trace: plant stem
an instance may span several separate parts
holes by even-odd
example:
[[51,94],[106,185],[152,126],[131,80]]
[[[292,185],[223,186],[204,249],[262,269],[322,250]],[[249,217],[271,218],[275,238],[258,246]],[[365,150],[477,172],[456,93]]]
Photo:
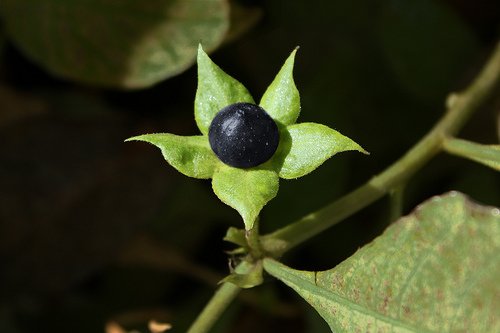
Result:
[[478,162],[490,167],[500,172],[500,145],[485,145],[455,138],[446,138],[443,142],[443,150],[451,154]]
[[209,302],[193,323],[187,332],[190,333],[204,333],[209,331],[225,310],[238,294],[241,289],[232,283],[226,282],[225,281],[215,293]]
[[438,153],[442,150],[442,143],[445,137],[452,136],[458,132],[468,119],[490,96],[500,81],[500,43],[498,43],[494,52],[479,74],[466,90],[458,94],[451,94],[447,101],[448,110],[430,132],[425,136],[401,158],[381,173],[370,180],[364,185],[325,207],[304,217],[298,221],[263,237],[272,238],[283,240],[287,245],[276,255],[281,254],[316,235],[372,203],[400,184],[404,182]]
[[392,222],[396,221],[398,219],[402,216],[403,210],[404,193],[406,185],[405,183],[401,183],[390,190],[389,197],[390,195],[390,206],[389,221]]
[[259,217],[257,217],[257,218],[254,222],[252,229],[248,230],[245,231],[245,237],[247,241],[247,243],[250,249],[250,253],[253,257],[254,259],[258,259],[262,257],[262,247],[260,242],[259,231]]
[[[470,86],[462,94],[452,94],[447,102],[448,110],[443,117],[426,136],[421,139],[408,153],[380,174],[374,177],[364,185],[336,201],[294,223],[263,237],[273,238],[285,241],[286,245],[280,250],[281,254],[323,231],[375,201],[400,184],[404,182],[442,149],[442,142],[445,137],[452,136],[460,129],[474,111],[487,100],[500,79],[500,43],[488,62]],[[224,283],[216,292],[212,298],[189,329],[187,333],[204,333],[209,331],[217,319],[242,289],[230,283]],[[261,244],[255,242],[251,233],[246,239],[253,244]]]

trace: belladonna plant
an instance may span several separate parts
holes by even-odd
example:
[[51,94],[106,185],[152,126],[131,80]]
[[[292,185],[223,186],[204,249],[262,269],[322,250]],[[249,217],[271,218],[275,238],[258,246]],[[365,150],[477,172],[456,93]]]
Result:
[[[326,271],[301,271],[288,267],[276,260],[287,251],[366,206],[390,192],[395,221],[399,215],[404,182],[440,151],[446,151],[481,163],[499,170],[498,145],[482,145],[454,137],[470,116],[491,97],[500,80],[500,46],[496,52],[472,84],[465,90],[451,95],[447,102],[448,110],[430,131],[398,161],[357,189],[323,208],[270,234],[259,236],[258,217],[261,210],[277,193],[279,178],[292,179],[308,174],[336,153],[349,150],[365,151],[353,141],[327,126],[314,123],[296,123],[300,110],[299,95],[292,78],[295,50],[290,56],[257,105],[243,85],[226,74],[199,48],[198,57],[198,89],[195,102],[195,118],[202,135],[185,137],[168,134],[147,134],[130,139],[149,142],[159,147],[167,161],[182,173],[195,178],[212,178],[214,192],[224,202],[237,210],[243,218],[245,230],[229,228],[225,240],[241,246],[230,252],[235,260],[234,270],[226,278],[189,328],[188,333],[206,333],[242,288],[250,288],[263,282],[263,270],[293,289],[317,310],[334,332],[368,331],[375,327],[380,330],[413,332],[446,331],[497,332],[498,323],[491,314],[495,306],[490,300],[497,292],[498,269],[496,263],[498,244],[493,241],[499,230],[499,208],[479,206],[456,192],[434,198],[421,205],[411,214],[396,221],[380,236],[335,267]],[[432,311],[439,307],[447,311]]]
[[301,177],[311,172],[332,156],[340,152],[354,150],[366,153],[359,145],[349,138],[326,126],[315,123],[296,123],[300,110],[300,96],[293,79],[293,69],[296,50],[292,52],[275,78],[265,92],[258,105],[245,87],[214,64],[200,46],[198,50],[198,85],[195,100],[195,121],[202,135],[188,136],[180,136],[168,133],[147,134],[133,137],[127,140],[145,141],[160,148],[166,161],[186,176],[202,179],[212,179],[213,190],[220,200],[237,210],[242,218],[247,232],[253,228],[262,208],[278,194],[279,178],[292,179]]

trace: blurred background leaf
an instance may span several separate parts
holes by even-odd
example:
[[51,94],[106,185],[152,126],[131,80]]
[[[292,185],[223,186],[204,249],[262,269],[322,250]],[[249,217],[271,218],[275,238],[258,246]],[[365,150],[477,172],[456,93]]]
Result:
[[207,50],[213,50],[222,42],[229,26],[229,8],[226,0],[175,0],[119,1],[106,0],[98,1],[79,0],[63,1],[4,0],[0,6],[0,11],[9,37],[26,55],[55,75],[93,85],[123,88],[141,88],[149,86],[183,71],[194,63],[198,43],[202,43]]

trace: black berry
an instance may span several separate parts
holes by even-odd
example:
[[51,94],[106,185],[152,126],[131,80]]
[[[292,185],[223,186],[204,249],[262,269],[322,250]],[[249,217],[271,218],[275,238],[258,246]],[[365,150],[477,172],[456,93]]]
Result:
[[241,168],[250,168],[261,164],[270,159],[278,147],[279,141],[279,133],[277,125],[264,109],[256,105],[248,103],[237,103],[228,106],[222,109],[217,113],[212,122],[209,129],[209,141],[212,149],[222,162],[231,166]]

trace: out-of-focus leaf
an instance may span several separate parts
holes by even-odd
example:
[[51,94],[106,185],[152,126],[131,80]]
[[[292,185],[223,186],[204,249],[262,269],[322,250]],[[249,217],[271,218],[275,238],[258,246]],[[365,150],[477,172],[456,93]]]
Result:
[[0,12],[8,35],[19,48],[30,58],[55,75],[91,84],[122,88],[140,88],[149,86],[183,71],[192,65],[195,60],[198,43],[202,42],[207,49],[212,50],[221,43],[229,26],[229,9],[226,0],[197,0],[183,1],[179,0],[117,1],[63,1],[3,0],[0,4]]
[[477,42],[473,34],[457,14],[442,2],[431,0],[410,1],[400,0],[384,2],[383,12],[378,16],[377,31],[384,56],[399,82],[414,95],[424,100],[434,100],[443,98],[450,88],[460,76],[465,65],[471,61],[477,46]]
[[371,243],[358,250],[354,255],[333,269],[322,272],[311,272],[294,270],[272,259],[265,259],[264,264],[265,270],[292,288],[313,306],[328,323],[333,332],[376,331],[381,332],[497,332],[500,328],[500,318],[494,314],[500,305],[498,278],[500,274],[500,213],[498,208],[480,206],[469,201],[462,194],[452,193],[436,197],[419,206],[412,214],[399,220]]
[[224,41],[225,43],[234,41],[244,34],[249,30],[258,22],[262,15],[262,10],[257,7],[249,7],[240,5],[237,1],[231,1],[230,20],[230,27],[228,32]]

